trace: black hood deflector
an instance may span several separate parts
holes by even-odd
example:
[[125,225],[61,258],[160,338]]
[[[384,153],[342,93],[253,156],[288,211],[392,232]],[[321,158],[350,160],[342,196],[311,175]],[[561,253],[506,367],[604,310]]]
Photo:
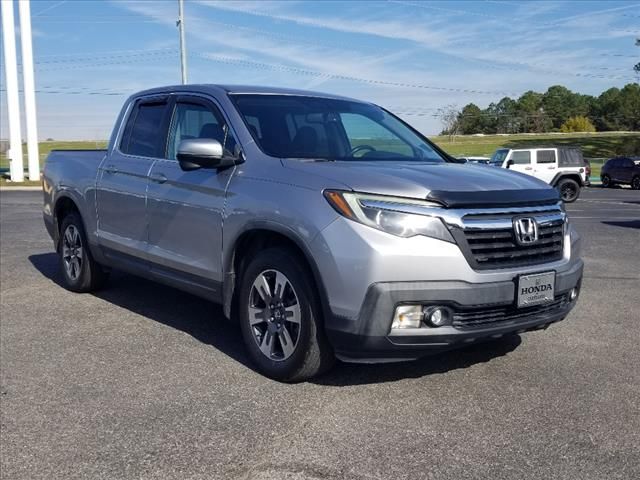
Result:
[[560,199],[557,190],[552,188],[536,189],[503,190],[489,191],[444,191],[434,190],[429,193],[426,199],[440,203],[449,208],[458,208],[465,207],[469,208],[496,207],[511,207],[556,204]]

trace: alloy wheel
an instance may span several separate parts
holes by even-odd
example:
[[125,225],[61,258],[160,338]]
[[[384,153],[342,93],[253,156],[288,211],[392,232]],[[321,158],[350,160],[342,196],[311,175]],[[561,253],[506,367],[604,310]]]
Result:
[[80,276],[83,264],[84,254],[81,237],[78,228],[74,225],[68,225],[63,235],[62,242],[62,254],[64,266],[68,277],[73,281],[76,281]]
[[294,288],[286,276],[277,270],[269,269],[259,274],[253,283],[249,294],[248,315],[250,326],[254,339],[263,355],[273,361],[283,361],[290,357],[294,352],[300,336],[301,313],[299,300]]
[[573,184],[569,183],[562,185],[561,190],[561,196],[563,200],[567,201],[571,201],[576,195],[576,188]]

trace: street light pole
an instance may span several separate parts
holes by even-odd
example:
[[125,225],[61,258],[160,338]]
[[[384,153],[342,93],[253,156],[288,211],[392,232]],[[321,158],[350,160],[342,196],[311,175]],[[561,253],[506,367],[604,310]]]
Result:
[[26,119],[27,137],[28,168],[29,180],[36,181],[40,179],[40,168],[38,144],[35,91],[34,76],[31,21],[30,0],[23,0],[19,2],[20,29],[22,52],[22,68],[24,88],[25,115]]
[[184,27],[184,0],[178,0],[179,6],[179,17],[177,23],[179,29],[180,45],[181,67],[181,76],[182,84],[187,84],[187,75],[186,52],[185,34]]
[[13,0],[0,0],[2,15],[2,32],[4,48],[6,83],[6,88],[10,144],[9,156],[10,162],[10,174],[12,182],[22,182],[24,179],[23,162],[23,153],[21,139],[20,110],[19,99],[17,64],[15,38],[14,17]]

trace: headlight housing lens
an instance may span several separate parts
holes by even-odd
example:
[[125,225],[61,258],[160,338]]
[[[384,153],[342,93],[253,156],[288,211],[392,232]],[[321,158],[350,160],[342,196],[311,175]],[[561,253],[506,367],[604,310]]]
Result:
[[341,215],[354,221],[403,238],[421,235],[446,241],[451,243],[455,242],[449,231],[440,218],[423,213],[412,213],[405,210],[423,210],[440,207],[440,205],[432,202],[394,197],[381,196],[350,192],[327,190],[323,194],[332,207]]

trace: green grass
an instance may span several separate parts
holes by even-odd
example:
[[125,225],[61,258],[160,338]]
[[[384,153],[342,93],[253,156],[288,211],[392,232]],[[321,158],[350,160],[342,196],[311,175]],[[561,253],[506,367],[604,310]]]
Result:
[[629,148],[640,143],[640,132],[635,133],[601,132],[603,133],[580,134],[500,135],[472,136],[457,136],[451,140],[445,136],[431,137],[431,140],[453,156],[489,156],[497,149],[501,147],[524,148],[538,146],[552,146],[572,145],[581,147],[585,158],[591,159],[608,158],[618,155],[630,154]]
[[[106,141],[53,141],[49,142],[39,142],[39,149],[40,165],[42,166],[45,159],[51,150],[58,149],[69,149],[73,150],[86,149],[99,149],[106,148]],[[9,168],[9,161],[5,154],[0,154],[0,168]],[[23,145],[24,165],[27,166],[27,155],[26,145]]]
[[15,183],[17,182],[12,182],[7,178],[3,177],[5,176],[0,176],[0,187],[15,186],[25,187],[26,186],[36,186],[40,187],[42,182],[38,181],[32,181],[26,180],[23,182]]

